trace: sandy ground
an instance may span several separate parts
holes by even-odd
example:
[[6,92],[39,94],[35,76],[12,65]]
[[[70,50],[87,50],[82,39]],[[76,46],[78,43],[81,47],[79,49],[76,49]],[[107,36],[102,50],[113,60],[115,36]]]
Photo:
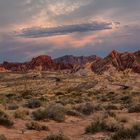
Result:
[[[34,79],[32,78],[32,74],[23,74],[1,73],[0,76],[0,95],[12,93],[18,91],[18,92],[27,86],[26,88],[30,88],[35,89],[35,93],[39,91],[40,95],[47,91],[49,97],[50,96],[54,97],[50,94],[55,91],[65,91],[66,89],[81,90],[84,92],[95,90],[105,90],[116,91],[123,87],[119,86],[121,85],[125,85],[130,86],[132,92],[133,91],[139,92],[140,90],[140,75],[132,74],[131,73],[129,77],[123,77],[123,79],[121,74],[119,75],[109,76],[105,75],[101,76],[94,75],[87,77],[79,77],[71,75],[61,75],[53,73],[46,73],[40,78],[41,77]],[[49,127],[49,131],[40,131],[28,130],[24,127],[26,123],[31,121],[30,119],[25,120],[17,119],[13,118],[14,122],[14,126],[13,127],[8,129],[8,128],[1,126],[0,127],[0,134],[4,134],[7,138],[9,140],[42,140],[48,135],[52,133],[57,133],[62,132],[72,140],[100,140],[105,137],[108,136],[108,133],[102,133],[104,132],[97,133],[93,135],[89,134],[84,134],[85,130],[86,127],[92,122],[94,114],[93,114],[89,116],[79,117],[66,116],[66,120],[63,122],[59,123],[55,121],[50,120],[42,121],[38,122],[41,124],[45,124]],[[115,113],[120,116],[122,115],[126,115],[132,123],[136,122],[140,122],[140,113],[134,113],[128,114],[127,112],[123,111],[119,111]],[[53,79],[55,77],[60,77],[62,80],[59,84]],[[0,109],[4,110],[4,106],[0,104]],[[25,80],[26,78],[30,79],[26,82]],[[24,131],[24,133],[21,132]],[[27,85],[24,84],[26,83]]]

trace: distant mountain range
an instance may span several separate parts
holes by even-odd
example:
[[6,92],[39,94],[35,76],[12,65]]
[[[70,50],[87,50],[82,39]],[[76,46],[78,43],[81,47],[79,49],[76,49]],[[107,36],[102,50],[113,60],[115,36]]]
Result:
[[99,57],[95,55],[89,56],[78,56],[68,55],[54,59],[53,59],[49,56],[45,55],[41,55],[35,58],[28,62],[22,63],[2,62],[4,63],[0,64],[0,71],[10,71],[27,72],[31,70],[46,71],[68,70],[71,72],[75,72],[81,69],[83,69],[88,66],[88,70],[90,65],[91,72],[92,71],[98,74],[101,74],[106,71],[112,67],[116,69],[118,71],[123,71],[127,69],[131,69],[133,72],[140,73],[140,50],[136,52],[132,53],[127,52],[121,53],[118,52],[114,50],[106,57],[104,58]]

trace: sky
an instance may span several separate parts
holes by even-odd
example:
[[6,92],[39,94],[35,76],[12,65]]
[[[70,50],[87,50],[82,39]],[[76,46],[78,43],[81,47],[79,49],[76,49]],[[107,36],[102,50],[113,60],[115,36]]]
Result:
[[17,62],[27,61],[36,56],[45,54],[51,56],[54,58],[59,57],[65,55],[93,55],[95,54],[104,57],[114,49],[121,52],[128,51],[132,52],[140,50],[140,0],[0,0],[0,62],[7,61],[12,61]]

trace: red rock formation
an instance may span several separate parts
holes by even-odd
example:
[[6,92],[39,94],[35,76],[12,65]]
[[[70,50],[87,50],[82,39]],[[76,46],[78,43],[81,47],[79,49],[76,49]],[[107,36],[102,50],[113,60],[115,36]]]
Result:
[[140,51],[133,53],[123,52],[125,53],[120,53],[114,50],[114,51],[111,52],[108,56],[101,60],[97,62],[93,63],[92,68],[93,71],[97,73],[101,73],[107,70],[111,65],[117,69],[115,70],[122,71],[127,69],[131,69],[135,72],[140,73]]
[[1,64],[0,67],[0,72],[5,72],[6,70]]
[[52,60],[52,58],[51,57],[46,55],[42,55],[32,59],[30,62],[22,63],[13,63],[5,62],[1,65],[0,66],[0,70],[21,71],[23,72],[31,70],[47,71],[48,70],[65,70],[67,69],[71,71],[71,72],[75,72],[82,68],[85,68],[87,63],[92,63],[91,68],[95,73],[102,73],[107,70],[110,69],[111,66],[115,68],[117,69],[115,70],[122,71],[128,69],[132,69],[133,72],[140,73],[140,51],[138,51],[134,53],[127,53],[129,52],[120,53],[114,50],[108,56],[103,59],[94,55],[92,56],[87,57],[81,56],[82,57],[68,56],[60,57],[60,58]]
[[56,65],[53,60],[52,60],[50,56],[44,55],[40,55],[42,56],[39,56],[35,58],[32,59],[27,65],[29,69],[33,70],[40,67],[40,70],[45,70],[43,71],[47,70],[51,70],[55,69]]
[[23,71],[25,69],[26,71],[26,63],[13,63],[9,62],[5,62],[1,65],[7,70],[14,71]]
[[86,64],[87,63],[92,62],[98,59],[101,59],[95,55],[89,56],[80,56],[66,55],[67,56],[60,57],[56,59],[53,60],[57,63],[60,63],[74,65],[81,65],[82,66]]
[[46,55],[41,55],[43,56],[39,56],[35,58],[33,58],[30,62],[22,63],[16,63],[4,62],[2,65],[5,69],[13,71],[23,71],[36,70],[34,69],[41,70],[45,70],[43,71],[48,70],[52,70],[56,67],[57,67],[56,65],[51,58],[52,57],[50,57]]

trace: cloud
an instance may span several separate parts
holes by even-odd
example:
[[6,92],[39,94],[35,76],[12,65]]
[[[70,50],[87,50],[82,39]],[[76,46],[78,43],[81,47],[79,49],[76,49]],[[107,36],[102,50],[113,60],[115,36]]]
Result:
[[[129,51],[138,50],[140,46],[140,38],[139,40],[140,32],[140,0],[0,0],[0,62],[7,59],[15,61],[17,60],[22,61],[26,59],[35,55],[44,54],[53,55],[51,56],[55,57],[67,54],[76,54],[80,55],[97,54],[106,54],[113,49],[118,49],[124,51]],[[122,24],[116,23],[111,21],[118,21]],[[115,27],[119,24],[119,28],[113,28]],[[16,37],[14,31],[18,32]],[[33,27],[40,27],[38,28],[31,28]]]
[[67,25],[55,27],[49,28],[30,28],[22,29],[20,33],[17,33],[18,36],[29,38],[47,37],[53,36],[64,35],[71,33],[80,32],[78,33],[93,31],[98,31],[102,30],[111,29],[113,28],[114,23],[110,22],[100,22],[102,23],[97,22],[93,22],[91,23],[75,24],[71,25]]
[[49,15],[52,16],[69,15],[68,14],[72,12],[73,12],[78,9],[82,6],[88,4],[88,1],[80,0],[82,1],[76,0],[70,0],[72,1],[66,0],[60,0],[62,1],[58,0],[56,0],[51,2],[48,4],[48,5],[46,10]]
[[41,9],[44,7],[45,1],[46,0],[0,0],[0,26],[3,27],[8,27],[15,24],[19,24],[25,22],[29,20],[32,20],[33,17],[39,13],[40,13]]

